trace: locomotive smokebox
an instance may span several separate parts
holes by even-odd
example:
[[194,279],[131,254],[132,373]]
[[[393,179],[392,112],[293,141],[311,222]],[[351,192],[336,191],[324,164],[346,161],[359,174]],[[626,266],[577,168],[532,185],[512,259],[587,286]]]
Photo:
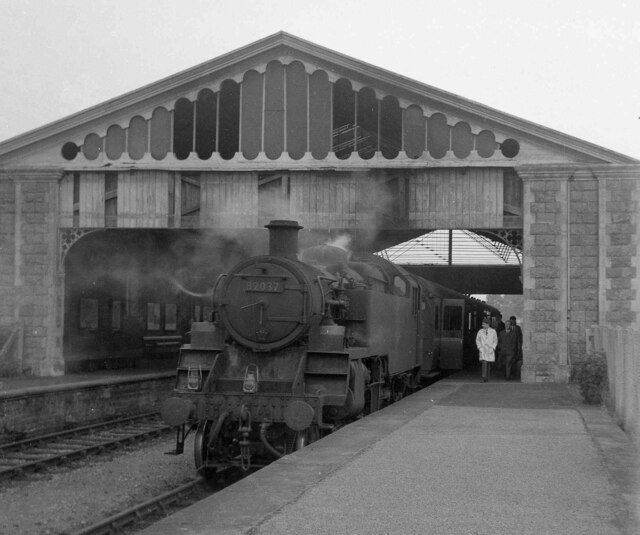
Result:
[[285,220],[272,220],[265,228],[269,229],[269,255],[284,257],[291,260],[297,260],[298,246],[298,231],[303,228],[297,221]]

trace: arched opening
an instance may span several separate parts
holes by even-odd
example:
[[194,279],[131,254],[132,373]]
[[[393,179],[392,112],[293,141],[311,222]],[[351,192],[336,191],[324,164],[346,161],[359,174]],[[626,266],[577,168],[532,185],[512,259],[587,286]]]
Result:
[[[180,343],[185,340],[192,322],[207,319],[211,313],[211,291],[218,275],[233,263],[245,257],[251,250],[250,243],[236,238],[217,236],[210,232],[193,230],[156,230],[111,229],[90,233],[79,239],[69,250],[64,260],[65,282],[63,353],[66,373],[104,369],[141,367],[153,369],[174,368]],[[144,337],[164,337],[177,343],[145,351]]]

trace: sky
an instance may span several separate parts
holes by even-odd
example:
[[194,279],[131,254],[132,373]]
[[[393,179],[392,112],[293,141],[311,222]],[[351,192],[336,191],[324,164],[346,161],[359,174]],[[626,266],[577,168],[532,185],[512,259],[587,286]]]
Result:
[[0,142],[200,64],[281,30],[362,61],[620,153],[640,159],[640,2],[636,0],[484,0],[385,0],[227,0],[0,0],[2,12],[0,23]]

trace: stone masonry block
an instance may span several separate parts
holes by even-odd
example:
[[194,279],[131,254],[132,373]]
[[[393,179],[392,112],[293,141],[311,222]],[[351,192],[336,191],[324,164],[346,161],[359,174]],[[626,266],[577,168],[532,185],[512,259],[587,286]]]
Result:
[[530,272],[532,277],[538,279],[544,278],[545,279],[554,279],[559,278],[558,270],[551,267],[533,267]]
[[636,244],[632,244],[628,245],[612,245],[606,247],[606,253],[608,257],[631,256],[635,256],[638,252],[638,248]]
[[571,183],[571,187],[572,191],[593,191],[597,192],[599,188],[599,184],[597,180],[578,180]]
[[560,182],[556,180],[548,180],[550,181],[545,181],[545,190],[548,191],[556,191],[554,192],[560,191],[561,187],[561,182]]
[[535,263],[534,267],[538,268],[545,267],[551,267],[557,269],[560,262],[558,258],[550,257],[538,257],[531,261]]
[[610,267],[615,268],[633,267],[632,260],[631,256],[618,256],[610,258]]
[[561,283],[559,277],[554,279],[541,279],[537,280],[535,285],[537,290],[553,290],[557,293],[560,289]]
[[571,261],[572,266],[578,268],[598,268],[598,256],[572,256]]
[[634,279],[637,275],[637,268],[633,267],[629,268],[628,266],[623,268],[606,268],[605,272],[605,276],[610,279],[617,278],[621,278]]
[[621,234],[635,234],[637,231],[637,226],[632,223],[619,223],[617,224],[610,224],[606,225],[605,230],[608,234],[620,233]]
[[579,301],[585,302],[588,301],[598,301],[598,292],[597,288],[584,288],[582,289],[572,289],[571,295],[572,301],[578,302]]
[[552,246],[557,245],[559,241],[559,237],[545,234],[533,235],[534,245],[539,246]]
[[570,223],[576,223],[580,224],[581,223],[598,225],[599,221],[598,211],[594,212],[588,211],[590,212],[578,213],[572,213],[570,219]]
[[556,202],[556,193],[552,191],[545,191],[543,192],[536,192],[534,198],[534,202],[541,203],[551,203]]
[[560,246],[556,245],[549,245],[543,246],[535,245],[531,247],[530,254],[538,257],[543,256],[552,257],[556,257],[560,256],[561,252]]
[[625,201],[629,200],[630,196],[632,190],[619,189],[615,189],[610,191],[610,195],[609,197],[612,202]]
[[620,310],[610,310],[605,313],[605,321],[608,323],[623,327],[632,326],[636,324],[637,313],[631,310],[627,311]]
[[626,180],[620,180],[612,179],[606,181],[606,187],[607,191],[614,191],[618,190],[627,191],[632,191],[636,188],[632,181]]
[[[589,227],[588,229],[584,229],[583,231],[576,234],[571,233],[571,246],[572,254],[574,254],[574,249],[580,249],[584,248],[583,246],[598,246],[598,238],[597,229],[595,232]],[[593,247],[585,247],[585,253],[593,253]],[[597,254],[597,250],[596,248],[595,254]]]
[[611,201],[607,202],[606,205],[607,212],[613,213],[628,212],[634,212],[636,209],[636,203],[628,198],[627,200]]
[[634,301],[637,295],[637,291],[634,289],[610,289],[606,291],[606,299],[613,301]]
[[560,224],[540,223],[533,223],[530,227],[530,231],[531,235],[541,234],[554,235],[558,235],[562,232],[562,227]]
[[611,234],[609,239],[612,245],[628,245],[634,242],[632,234],[621,234],[615,233],[617,234]]
[[549,213],[545,212],[543,213],[539,213],[535,215],[535,219],[536,223],[541,224],[547,223],[556,224],[560,214],[553,213]]
[[620,213],[612,213],[610,214],[611,218],[611,222],[614,224],[622,223],[626,224],[630,224],[632,221],[632,213],[630,212],[624,212]]
[[632,289],[632,283],[631,279],[625,278],[616,278],[609,281],[611,288],[615,290],[622,289]]
[[546,183],[543,181],[534,181],[536,182],[532,182],[528,183],[528,186],[531,192],[541,192],[545,191],[546,187]]

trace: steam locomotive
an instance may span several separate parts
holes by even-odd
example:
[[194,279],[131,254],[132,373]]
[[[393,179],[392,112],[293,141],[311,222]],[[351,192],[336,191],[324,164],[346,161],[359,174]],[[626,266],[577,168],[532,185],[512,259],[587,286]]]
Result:
[[313,441],[364,414],[372,413],[419,387],[421,380],[438,370],[457,370],[476,355],[475,336],[484,315],[496,316],[497,309],[414,275],[376,255],[354,256],[340,248],[324,244],[306,249],[298,259],[298,222],[275,220],[266,225],[270,235],[269,254],[245,259],[216,281],[213,295],[214,313],[212,321],[192,324],[190,343],[181,347],[174,394],[163,403],[161,413],[165,422],[178,428],[176,452],[182,454],[187,433],[195,429],[194,447],[195,467],[200,474],[210,478],[219,468],[233,466],[246,470],[262,466]]

